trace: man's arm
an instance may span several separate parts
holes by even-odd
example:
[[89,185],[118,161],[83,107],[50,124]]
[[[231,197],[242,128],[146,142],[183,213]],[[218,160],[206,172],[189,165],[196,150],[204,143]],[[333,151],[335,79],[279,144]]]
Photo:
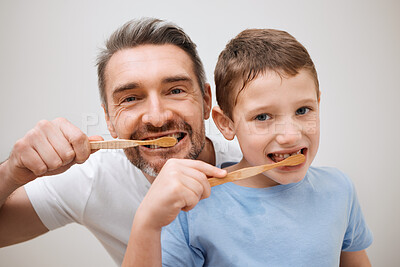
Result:
[[348,252],[344,251],[341,252],[340,263],[340,267],[371,267],[371,264],[365,250],[361,250],[361,251]]
[[49,231],[43,224],[34,209],[23,187],[20,187],[9,196],[3,205],[0,210],[0,247],[11,245],[29,240]]
[[[86,161],[91,153],[89,138],[78,128],[65,119],[60,118],[52,121],[41,121],[21,139],[16,142],[8,159],[0,165],[0,247],[6,246],[28,240],[49,231],[40,220],[33,207],[23,187],[27,183],[34,180],[39,177],[58,174],[64,172],[76,163],[82,163]],[[93,137],[92,140],[101,140],[101,137]]]
[[165,164],[136,212],[132,226],[130,237],[122,266],[133,266],[137,267],[144,266],[162,266],[161,249],[161,231],[162,227],[167,225],[175,219],[181,210],[188,211],[195,207],[200,200],[210,196],[211,190],[207,177],[218,177],[222,178],[226,175],[226,171],[213,166],[201,161],[182,159],[171,159]]

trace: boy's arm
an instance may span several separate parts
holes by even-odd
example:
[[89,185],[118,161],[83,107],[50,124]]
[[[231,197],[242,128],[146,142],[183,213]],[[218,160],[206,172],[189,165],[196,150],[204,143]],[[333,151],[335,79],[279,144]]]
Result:
[[184,159],[170,159],[164,166],[155,180],[138,209],[135,215],[127,248],[122,266],[162,266],[161,247],[161,229],[172,222],[178,215],[181,210],[187,211],[192,209],[200,200],[208,197],[211,193],[211,189],[206,176],[219,177],[225,177],[226,171],[213,166],[201,161]]
[[361,250],[361,251],[348,252],[344,251],[341,252],[340,261],[340,267],[371,267],[371,264],[365,250]]

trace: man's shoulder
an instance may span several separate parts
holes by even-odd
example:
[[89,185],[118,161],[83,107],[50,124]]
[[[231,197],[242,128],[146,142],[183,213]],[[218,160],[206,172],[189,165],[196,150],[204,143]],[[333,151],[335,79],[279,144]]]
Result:
[[137,182],[142,181],[146,186],[148,182],[141,171],[129,161],[123,151],[124,150],[101,150],[92,155],[88,162],[87,170],[97,172],[96,179],[105,179],[108,181],[112,180],[114,184],[119,181],[123,184],[130,183],[133,181]]
[[242,153],[240,149],[240,147],[237,140],[235,139],[231,141],[226,140],[223,136],[222,134],[211,134],[206,136],[212,141],[214,148],[216,159],[216,166],[220,166],[224,163],[229,162],[235,162],[235,163],[239,162],[242,158]]

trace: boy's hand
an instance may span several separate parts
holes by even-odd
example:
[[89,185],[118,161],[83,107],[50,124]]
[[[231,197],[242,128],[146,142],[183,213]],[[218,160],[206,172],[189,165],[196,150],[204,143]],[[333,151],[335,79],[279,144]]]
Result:
[[[8,160],[3,163],[8,181],[18,186],[21,186],[38,177],[62,173],[76,163],[84,163],[92,152],[90,148],[89,139],[82,131],[67,120],[62,118],[59,118],[52,121],[41,121],[22,138],[16,142]],[[91,138],[93,140],[104,140],[100,137],[96,136]]]
[[145,197],[135,216],[141,216],[142,222],[148,227],[158,230],[172,222],[181,210],[188,211],[192,209],[200,200],[209,197],[211,192],[211,188],[206,177],[225,177],[226,171],[206,163],[198,160],[180,159],[170,159],[165,164],[153,183],[149,191]]

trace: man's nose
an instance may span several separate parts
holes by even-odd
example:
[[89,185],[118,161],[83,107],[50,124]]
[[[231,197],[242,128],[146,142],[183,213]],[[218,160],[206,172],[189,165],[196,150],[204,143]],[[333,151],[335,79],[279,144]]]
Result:
[[293,145],[297,143],[301,139],[302,135],[301,126],[291,119],[284,119],[286,120],[279,121],[275,126],[276,134],[276,138],[277,142],[281,145]]
[[159,127],[163,126],[166,122],[172,119],[173,113],[168,107],[167,103],[159,96],[149,96],[147,100],[146,106],[146,110],[143,116],[142,117],[142,122],[145,124],[150,124],[154,126],[155,127]]

